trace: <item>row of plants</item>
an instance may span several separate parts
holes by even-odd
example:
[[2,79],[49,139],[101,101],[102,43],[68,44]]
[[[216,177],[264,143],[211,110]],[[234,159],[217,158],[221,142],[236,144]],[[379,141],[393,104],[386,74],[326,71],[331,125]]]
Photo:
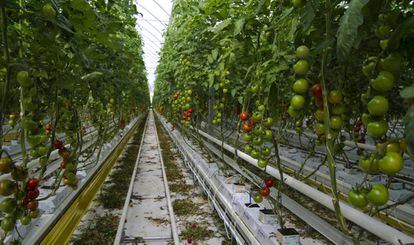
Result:
[[[144,64],[142,56],[141,39],[135,28],[137,10],[132,1],[76,0],[72,1],[54,0],[29,1],[24,0],[16,1],[0,1],[2,55],[0,61],[0,125],[9,124],[0,128],[0,147],[6,144],[5,140],[10,133],[17,133],[23,160],[16,162],[5,149],[0,152],[0,171],[3,175],[11,173],[11,178],[5,178],[0,183],[0,194],[4,197],[0,203],[2,214],[1,227],[4,231],[1,242],[19,225],[28,225],[32,219],[39,217],[40,213],[38,207],[39,202],[52,197],[62,185],[76,189],[78,185],[77,172],[89,168],[99,160],[89,161],[95,151],[101,152],[103,144],[108,141],[129,122],[149,106],[149,94]],[[39,188],[46,179],[45,173],[52,162],[49,158],[53,150],[58,150],[62,163],[54,175],[55,179],[50,194],[39,198]],[[85,143],[84,137],[87,130],[91,126],[97,130],[97,137],[87,153],[83,152]],[[40,171],[29,175],[28,163],[34,159],[39,159]]]
[[[220,128],[236,130],[245,143],[243,150],[258,161],[258,166],[265,169],[268,164],[274,164],[283,175],[284,168],[279,158],[279,147],[286,129],[294,129],[300,136],[305,132],[313,132],[317,137],[317,142],[308,150],[311,155],[317,145],[324,145],[326,154],[323,164],[328,167],[331,181],[330,187],[336,215],[342,231],[352,237],[356,243],[360,242],[363,232],[356,232],[343,216],[339,203],[342,195],[348,196],[350,204],[373,217],[388,208],[389,188],[394,178],[414,156],[414,86],[413,53],[414,2],[407,0],[398,1],[388,0],[332,0],[316,1],[308,0],[214,1],[179,0],[175,2],[172,21],[166,33],[157,74],[154,97],[154,106],[174,123],[199,127],[203,121]],[[354,141],[359,155],[359,160],[356,166],[366,174],[350,193],[340,193],[337,187],[337,158],[345,154],[345,140]],[[376,183],[369,181],[375,176],[386,176],[386,183]],[[365,143],[376,145],[376,151],[363,150]],[[266,189],[254,195],[259,202],[267,193]],[[283,192],[283,180],[276,186]],[[405,204],[414,197],[410,197],[397,204]],[[228,135],[221,133],[222,139],[228,142]]]

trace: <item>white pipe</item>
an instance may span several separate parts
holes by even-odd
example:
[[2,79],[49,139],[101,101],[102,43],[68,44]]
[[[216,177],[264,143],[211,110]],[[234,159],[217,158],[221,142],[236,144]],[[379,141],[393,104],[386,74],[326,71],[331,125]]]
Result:
[[[388,242],[395,244],[402,244],[414,243],[414,238],[394,228],[389,226],[370,216],[352,207],[341,201],[340,200],[340,205],[343,216],[347,219]],[[284,173],[284,182],[289,186],[318,202],[329,209],[334,211],[334,205],[333,207],[332,197]],[[257,164],[257,160],[253,158],[249,155],[236,149],[233,147],[219,140],[200,130],[196,129],[201,135],[218,145],[223,146],[223,148],[235,154],[247,162],[259,168]],[[275,168],[271,166],[267,166],[265,171],[269,174],[280,180],[280,172]]]
[[[154,123],[154,127],[155,131],[156,141],[162,169],[162,173],[164,181],[164,187],[166,192],[166,196],[168,207],[169,212],[172,231],[173,238],[174,242],[175,245],[179,245],[180,244],[179,237],[176,224],[174,212],[171,202],[171,197],[168,184],[168,180],[166,174],[162,155],[156,126],[155,122]],[[155,120],[153,114],[152,110],[149,114],[150,117],[152,117],[152,120]]]
[[127,212],[132,194],[135,178],[137,172],[138,164],[140,158],[142,146],[144,141],[144,136],[148,121],[148,116],[144,126],[144,129],[140,144],[138,153],[136,161],[132,175],[130,182],[129,188],[127,194],[124,205],[123,210],[118,227],[115,239],[114,240],[114,244],[116,245],[120,244],[122,236],[124,225],[126,218]]

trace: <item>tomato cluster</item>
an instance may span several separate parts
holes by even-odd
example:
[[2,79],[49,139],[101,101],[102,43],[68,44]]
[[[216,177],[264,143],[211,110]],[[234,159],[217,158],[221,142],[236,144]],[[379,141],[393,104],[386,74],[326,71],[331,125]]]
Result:
[[57,148],[59,154],[63,160],[60,165],[60,168],[64,170],[63,177],[63,181],[64,185],[66,185],[74,189],[76,189],[78,185],[78,179],[76,175],[77,170],[76,167],[77,167],[76,160],[77,158],[74,157],[69,150],[64,147],[63,142],[59,140],[55,140],[53,144],[56,150]]
[[274,185],[273,179],[272,178],[268,178],[264,181],[263,186],[258,192],[257,192],[253,194],[253,199],[256,203],[260,203],[264,200],[262,199],[265,198],[269,196],[270,194],[270,190]]
[[186,87],[182,92],[178,91],[177,90],[173,96],[173,100],[172,105],[175,112],[175,113],[180,114],[181,121],[180,122],[184,125],[188,126],[191,125],[192,117],[194,110],[191,106],[192,98],[192,91],[190,88]]
[[273,135],[271,128],[273,124],[273,119],[270,117],[264,119],[263,114],[265,110],[265,105],[258,105],[258,111],[254,113],[249,117],[248,112],[243,112],[238,116],[243,123],[242,130],[243,131],[242,138],[246,144],[244,150],[248,154],[250,154],[253,158],[258,159],[257,165],[261,168],[265,168],[268,164],[267,160],[271,154],[271,150],[267,144],[272,143]]

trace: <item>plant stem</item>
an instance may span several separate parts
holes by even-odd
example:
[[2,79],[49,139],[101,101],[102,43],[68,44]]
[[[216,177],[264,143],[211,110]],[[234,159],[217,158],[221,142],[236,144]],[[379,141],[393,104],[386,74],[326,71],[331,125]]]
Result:
[[5,108],[7,93],[10,81],[10,56],[8,44],[8,24],[6,11],[5,6],[1,7],[1,11],[2,31],[2,36],[4,52],[4,56],[6,61],[6,70],[5,83],[3,88],[3,92],[1,100],[0,113],[0,148],[2,147],[3,141],[3,123],[5,116]]
[[[341,212],[339,200],[339,194],[337,189],[336,176],[336,163],[334,157],[334,138],[332,135],[330,127],[330,122],[329,107],[327,98],[328,94],[325,73],[326,75],[327,70],[327,66],[328,58],[331,48],[332,47],[327,47],[324,51],[322,58],[321,67],[321,83],[323,94],[324,116],[324,123],[326,139],[326,143],[327,157],[330,174],[331,187],[332,191],[332,200],[334,208],[338,221],[343,232],[349,233],[347,226],[346,221]],[[331,17],[332,13],[331,4],[330,0],[326,0],[325,4],[326,12],[325,10],[326,33],[326,41],[328,42],[330,37],[331,25]]]

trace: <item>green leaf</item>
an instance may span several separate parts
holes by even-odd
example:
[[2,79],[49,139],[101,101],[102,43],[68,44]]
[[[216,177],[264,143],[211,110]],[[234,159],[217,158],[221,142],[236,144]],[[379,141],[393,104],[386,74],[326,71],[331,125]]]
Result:
[[238,19],[235,23],[234,35],[238,35],[241,31],[242,30],[245,23],[245,18],[240,18],[242,19]]
[[223,21],[215,27],[213,32],[216,33],[220,32],[232,23],[231,20],[232,19],[227,19]]
[[218,49],[214,49],[213,51],[212,49],[212,56],[213,60],[217,60],[218,54]]
[[366,3],[367,4],[369,0],[352,0],[348,5],[348,7],[344,14],[340,19],[340,23],[337,34],[337,56],[340,61],[344,61],[349,54],[354,44],[357,39],[358,31],[359,26],[363,24],[363,16],[362,9]]
[[409,99],[414,98],[414,84],[410,86],[405,88],[400,91],[400,96],[404,99]]
[[413,33],[414,31],[414,16],[410,16],[412,17],[407,18],[404,22],[400,24],[397,28],[392,34],[388,42],[387,50],[388,49],[389,49],[393,50],[398,48],[400,41],[404,36],[410,33]]
[[103,74],[103,73],[95,71],[96,72],[93,72],[81,77],[82,80],[89,81],[97,78],[102,76]]

